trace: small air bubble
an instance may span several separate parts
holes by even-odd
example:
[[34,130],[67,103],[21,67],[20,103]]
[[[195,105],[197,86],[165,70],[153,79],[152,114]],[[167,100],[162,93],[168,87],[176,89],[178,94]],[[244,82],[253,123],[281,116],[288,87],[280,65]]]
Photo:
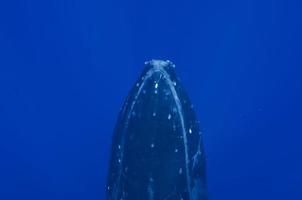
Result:
[[192,129],[190,127],[189,132],[191,135],[192,133]]
[[175,153],[179,152],[178,151],[178,149],[175,149]]
[[171,114],[168,115],[168,120],[172,119],[171,118]]
[[152,148],[154,148],[154,144],[153,143],[149,146]]
[[179,169],[179,174],[182,174],[182,168]]
[[155,86],[156,90],[158,87],[158,83],[156,83]]

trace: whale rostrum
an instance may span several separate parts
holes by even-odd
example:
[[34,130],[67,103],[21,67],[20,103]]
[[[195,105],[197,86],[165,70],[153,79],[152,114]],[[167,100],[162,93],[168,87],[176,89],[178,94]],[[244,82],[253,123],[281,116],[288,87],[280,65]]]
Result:
[[107,199],[112,200],[207,200],[205,161],[205,156],[203,147],[202,134],[192,105],[187,95],[176,76],[175,70],[175,66],[171,61],[155,60],[145,62],[145,67],[142,74],[131,90],[120,112],[114,132],[112,142],[111,158],[109,168],[107,184]]

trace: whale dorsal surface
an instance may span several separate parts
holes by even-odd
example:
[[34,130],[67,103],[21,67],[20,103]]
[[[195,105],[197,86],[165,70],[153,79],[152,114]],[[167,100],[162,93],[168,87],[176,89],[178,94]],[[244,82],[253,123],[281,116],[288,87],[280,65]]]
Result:
[[175,66],[171,61],[154,60],[145,63],[145,67],[141,76],[131,90],[119,115],[113,137],[111,157],[108,176],[107,189],[107,199],[112,200],[207,200],[205,170],[205,158],[200,128],[195,113],[187,95],[176,76],[175,71]]

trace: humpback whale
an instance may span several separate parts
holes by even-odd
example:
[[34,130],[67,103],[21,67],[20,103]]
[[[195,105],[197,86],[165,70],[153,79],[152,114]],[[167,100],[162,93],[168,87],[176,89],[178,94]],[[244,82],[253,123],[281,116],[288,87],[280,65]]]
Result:
[[114,132],[112,140],[111,156],[109,166],[106,190],[107,200],[207,200],[205,161],[205,156],[200,128],[194,109],[185,91],[176,75],[175,66],[171,61],[155,60],[145,62],[145,67],[141,75],[129,93],[120,112]]

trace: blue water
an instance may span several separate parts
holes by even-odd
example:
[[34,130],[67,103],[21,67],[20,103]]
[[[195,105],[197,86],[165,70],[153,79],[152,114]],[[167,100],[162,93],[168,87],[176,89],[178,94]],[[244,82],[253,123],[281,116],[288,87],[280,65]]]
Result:
[[78,1],[64,0],[42,1],[11,1],[0,2],[0,200],[30,199],[35,200],[66,200],[97,200],[104,199],[106,176],[112,132],[120,108],[130,88],[142,70],[143,62],[152,58],[172,60],[176,65],[177,72],[190,96],[202,125],[207,158],[209,197],[213,200],[265,200],[302,199],[302,37],[302,1],[272,0],[242,0],[224,1],[219,0],[147,1],[138,0],[120,1]]

